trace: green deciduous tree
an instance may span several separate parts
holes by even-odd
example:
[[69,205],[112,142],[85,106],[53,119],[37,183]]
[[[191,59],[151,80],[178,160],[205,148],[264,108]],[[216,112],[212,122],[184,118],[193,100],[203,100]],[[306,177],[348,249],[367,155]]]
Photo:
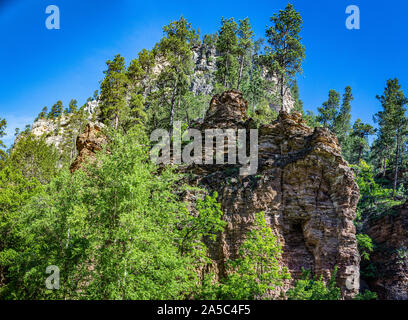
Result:
[[52,146],[47,144],[44,137],[40,138],[34,136],[30,133],[23,133],[20,137],[18,141],[13,147],[10,154],[10,160],[15,168],[19,169],[24,177],[28,180],[34,178],[44,184],[49,182],[55,175],[58,169],[58,165],[59,155],[57,150]]
[[267,293],[276,289],[282,285],[284,280],[291,278],[286,268],[280,266],[279,262],[282,252],[281,246],[269,227],[267,226],[264,213],[260,213],[255,216],[253,229],[247,235],[245,240],[239,250],[237,259],[227,261],[227,277],[221,280],[221,284],[218,290],[222,299],[235,299],[250,300],[263,297]]
[[360,256],[365,260],[369,260],[370,258],[370,253],[373,252],[374,248],[374,245],[371,238],[368,235],[364,234],[357,234],[356,236],[358,244],[358,248],[360,253]]
[[[15,220],[17,236],[20,242],[20,246],[10,246],[0,259],[8,273],[7,282],[0,293],[2,298],[31,299],[183,299],[196,292],[199,281],[196,271],[208,263],[203,237],[214,240],[215,233],[222,231],[224,223],[221,219],[220,205],[216,203],[216,195],[198,201],[195,215],[191,214],[177,196],[179,176],[166,168],[158,174],[156,166],[149,161],[148,141],[140,126],[135,124],[125,135],[115,129],[110,131],[109,153],[101,152],[97,161],[72,174],[64,170],[19,210]],[[47,290],[44,284],[46,266],[53,265],[60,267],[60,290]]]
[[314,278],[310,275],[310,271],[306,270],[302,268],[303,274],[302,278],[296,281],[294,288],[287,291],[287,296],[289,300],[340,300],[341,296],[340,288],[336,287],[336,283],[337,268],[336,266],[330,280],[326,286],[322,276],[319,278]]

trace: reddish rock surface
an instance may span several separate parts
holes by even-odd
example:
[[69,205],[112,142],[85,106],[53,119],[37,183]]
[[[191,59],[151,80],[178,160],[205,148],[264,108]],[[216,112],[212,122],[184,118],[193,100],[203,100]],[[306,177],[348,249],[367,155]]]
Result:
[[103,125],[98,123],[94,123],[90,122],[92,123],[88,123],[83,133],[77,137],[76,146],[78,151],[78,155],[70,167],[70,171],[73,172],[81,168],[81,167],[85,161],[94,161],[96,156],[96,152],[102,150],[103,145],[107,142],[106,137],[102,134],[101,129]]
[[[251,176],[240,176],[237,166],[219,165],[192,165],[184,170],[194,174],[189,182],[218,192],[227,225],[225,231],[211,250],[212,257],[216,262],[216,270],[221,276],[225,271],[224,266],[225,260],[236,255],[245,233],[251,228],[255,212],[264,211],[270,226],[282,244],[284,252],[281,264],[288,267],[294,279],[299,277],[302,267],[309,269],[316,275],[323,275],[325,279],[329,279],[335,266],[339,268],[337,279],[344,298],[350,298],[359,291],[359,258],[353,221],[359,196],[359,190],[354,180],[352,171],[340,154],[340,148],[336,137],[324,128],[309,128],[298,113],[290,114],[282,111],[275,122],[259,127],[259,163],[258,172]],[[247,104],[239,91],[228,91],[213,98],[204,121],[194,127],[202,130],[210,128],[236,129],[241,128],[254,128],[254,123],[247,116]]]
[[[408,300],[408,202],[403,205],[396,207],[391,210],[390,215],[388,215],[376,220],[371,220],[366,223],[364,233],[368,234],[372,239],[376,247],[374,251],[370,256],[370,263],[374,268],[374,277],[368,277],[365,279],[368,284],[370,289],[378,294],[379,299],[392,300]],[[365,264],[361,267],[365,268],[369,265]]]

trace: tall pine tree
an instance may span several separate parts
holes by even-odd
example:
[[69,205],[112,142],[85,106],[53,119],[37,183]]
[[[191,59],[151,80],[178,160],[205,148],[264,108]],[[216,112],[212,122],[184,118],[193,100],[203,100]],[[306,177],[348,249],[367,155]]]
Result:
[[120,54],[117,54],[112,61],[108,60],[106,64],[108,68],[104,71],[105,77],[101,84],[101,96],[100,94],[102,118],[105,123],[109,123],[113,120],[115,131],[119,126],[120,119],[123,118],[128,111],[126,99],[126,92],[129,81],[126,75],[125,60]]
[[305,55],[305,49],[301,41],[300,33],[303,21],[299,13],[295,11],[292,5],[288,4],[285,10],[280,10],[279,14],[276,14],[270,18],[272,25],[266,31],[266,37],[269,45],[265,47],[266,52],[262,60],[269,73],[276,77],[281,101],[282,109],[284,102],[284,98],[288,89],[290,88],[290,83],[294,80],[296,75],[302,71],[301,65]]

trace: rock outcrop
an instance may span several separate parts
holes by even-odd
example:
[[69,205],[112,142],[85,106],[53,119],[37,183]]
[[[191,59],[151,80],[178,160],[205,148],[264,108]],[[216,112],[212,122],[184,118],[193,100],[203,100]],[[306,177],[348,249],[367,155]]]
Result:
[[[264,211],[271,228],[283,246],[282,264],[288,267],[294,279],[298,278],[303,267],[312,271],[314,275],[323,275],[325,279],[329,279],[335,267],[338,266],[337,280],[344,298],[350,298],[359,291],[359,258],[353,221],[359,197],[359,191],[354,179],[352,171],[341,156],[339,144],[336,137],[325,128],[309,128],[298,113],[291,114],[281,111],[276,122],[259,127],[258,171],[255,175],[241,176],[236,165],[191,165],[184,169],[191,174],[190,183],[218,192],[227,225],[225,231],[210,251],[213,258],[216,262],[216,270],[220,276],[225,273],[224,263],[228,258],[235,257],[247,231],[251,228],[255,213]],[[254,128],[253,120],[247,118],[247,104],[239,91],[228,91],[213,98],[203,123],[196,124],[196,128],[202,130],[211,128],[234,129],[247,129]]]
[[30,132],[36,137],[45,137],[45,142],[49,145],[53,145],[60,153],[64,152],[76,154],[75,146],[75,138],[81,133],[85,123],[92,122],[93,118],[96,118],[97,109],[99,102],[94,100],[87,103],[83,111],[83,118],[74,117],[72,113],[67,114],[63,113],[59,117],[52,119],[41,118],[34,121]]
[[363,270],[371,271],[368,276],[363,277],[368,284],[370,290],[378,294],[379,299],[390,300],[408,300],[408,201],[404,205],[393,208],[390,212],[390,214],[374,220],[369,220],[366,224],[363,231],[371,237],[375,245],[374,252],[370,254],[370,261],[362,265]]
[[94,123],[90,122],[92,123],[88,123],[83,133],[77,137],[76,145],[78,152],[78,154],[75,160],[70,167],[70,171],[73,172],[81,168],[83,164],[87,161],[94,161],[96,157],[96,152],[102,150],[103,146],[107,141],[106,136],[100,131],[104,124],[98,123]]

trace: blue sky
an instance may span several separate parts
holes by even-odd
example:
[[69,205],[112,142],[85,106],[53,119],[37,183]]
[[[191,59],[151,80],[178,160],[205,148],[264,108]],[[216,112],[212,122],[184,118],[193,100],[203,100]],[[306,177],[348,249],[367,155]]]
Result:
[[[105,68],[105,61],[120,52],[129,63],[143,47],[149,49],[161,38],[163,26],[183,15],[203,34],[217,32],[222,17],[240,19],[249,17],[257,37],[264,37],[265,27],[269,22],[269,17],[286,6],[287,1],[270,0],[236,1],[159,1],[118,0],[114,1],[80,0],[0,0],[0,36],[1,42],[0,59],[1,63],[0,84],[0,117],[8,121],[8,135],[4,140],[9,145],[12,141],[14,129],[31,123],[44,106],[49,107],[58,100],[62,100],[66,106],[71,98],[76,98],[81,106],[98,88]],[[387,79],[398,77],[403,87],[408,91],[408,37],[406,22],[408,2],[403,0],[373,1],[338,0],[328,1],[292,0],[295,9],[301,13],[304,23],[302,34],[306,52],[306,59],[303,66],[304,72],[299,77],[300,94],[306,109],[315,111],[327,98],[329,89],[335,89],[342,92],[347,85],[351,85],[355,99],[352,105],[353,120],[360,118],[365,122],[372,122],[372,117],[381,107],[374,96],[382,93]],[[349,30],[345,27],[346,7],[353,4],[359,6],[361,15],[361,30]],[[45,26],[46,17],[45,8],[52,3],[60,8],[61,20],[60,30],[48,30]]]

